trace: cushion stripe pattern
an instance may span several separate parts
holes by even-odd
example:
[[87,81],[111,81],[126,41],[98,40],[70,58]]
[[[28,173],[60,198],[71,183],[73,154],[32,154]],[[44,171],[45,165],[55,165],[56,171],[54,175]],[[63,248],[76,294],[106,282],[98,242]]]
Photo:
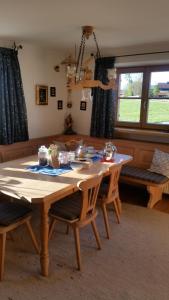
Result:
[[160,184],[164,183],[168,181],[168,178],[165,176],[152,172],[151,171],[142,169],[137,167],[129,166],[126,165],[122,167],[121,174],[119,175],[123,176],[127,176],[133,178],[139,179],[147,181],[154,183]]
[[65,198],[58,201],[53,204],[50,209],[49,214],[57,216],[65,219],[72,220],[79,218],[80,216],[82,206],[82,202],[79,191],[73,195],[65,197]]

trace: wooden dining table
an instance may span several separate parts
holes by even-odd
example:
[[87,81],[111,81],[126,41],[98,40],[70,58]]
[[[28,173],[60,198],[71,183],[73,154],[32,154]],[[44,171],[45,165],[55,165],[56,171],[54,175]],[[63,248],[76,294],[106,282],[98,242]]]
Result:
[[38,163],[37,156],[31,156],[3,163],[0,164],[0,191],[5,194],[20,199],[20,201],[26,200],[25,199],[31,203],[37,203],[40,210],[41,221],[40,225],[41,237],[41,252],[40,256],[41,272],[42,276],[48,276],[49,272],[49,258],[48,239],[49,225],[48,214],[51,204],[77,191],[77,184],[80,180],[84,180],[101,172],[102,172],[104,176],[108,175],[108,168],[112,165],[122,165],[127,163],[132,160],[132,156],[117,153],[113,162],[98,162],[91,164],[91,166],[78,171],[72,170],[58,176],[45,175],[31,172],[27,167],[39,164]]

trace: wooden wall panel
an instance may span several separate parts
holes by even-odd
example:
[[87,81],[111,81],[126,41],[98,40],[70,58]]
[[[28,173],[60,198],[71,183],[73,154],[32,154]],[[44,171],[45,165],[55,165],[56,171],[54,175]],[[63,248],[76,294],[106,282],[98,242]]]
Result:
[[54,136],[44,137],[30,140],[25,142],[21,142],[10,145],[0,145],[0,162],[15,159],[21,157],[30,155],[38,153],[38,148],[42,145],[49,146],[54,140],[65,142],[71,140],[83,140],[87,146],[91,145],[98,149],[103,149],[106,142],[111,141],[115,144],[117,148],[119,153],[127,154],[133,156],[133,160],[130,164],[143,168],[149,168],[150,166],[153,155],[155,148],[157,148],[165,152],[169,152],[169,144],[164,144],[147,142],[133,141],[118,139],[111,139],[113,140],[102,138],[97,138],[88,136],[80,135],[56,135]]

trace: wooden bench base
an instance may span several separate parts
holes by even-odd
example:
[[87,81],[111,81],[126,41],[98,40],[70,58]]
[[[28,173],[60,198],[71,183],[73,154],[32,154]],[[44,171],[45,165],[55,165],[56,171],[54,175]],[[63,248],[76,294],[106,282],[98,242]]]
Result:
[[149,208],[153,208],[153,207],[158,201],[162,200],[162,196],[164,187],[164,185],[162,186],[147,186],[147,190],[149,193],[149,200],[147,206]]
[[155,184],[141,180],[125,176],[120,176],[120,182],[123,182],[132,185],[141,186],[145,186],[149,195],[149,199],[147,205],[148,208],[153,208],[156,203],[161,200],[162,200],[162,196],[165,185],[169,183],[159,184]]

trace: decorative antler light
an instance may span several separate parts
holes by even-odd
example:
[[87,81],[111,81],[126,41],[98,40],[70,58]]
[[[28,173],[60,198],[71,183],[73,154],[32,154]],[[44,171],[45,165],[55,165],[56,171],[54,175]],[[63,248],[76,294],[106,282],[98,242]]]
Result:
[[[70,55],[61,63],[66,65],[67,85],[68,91],[71,91],[75,89],[89,89],[95,87],[99,87],[104,90],[115,88],[116,85],[115,80],[115,72],[113,78],[112,79],[112,75],[108,84],[104,84],[99,80],[94,80],[93,77],[93,72],[90,68],[89,66],[92,62],[94,57],[95,58],[101,58],[101,56],[96,37],[93,26],[83,26],[82,29],[82,34],[77,61]],[[84,56],[86,44],[86,39],[87,41],[92,34],[96,47],[96,54],[91,54],[91,57],[84,61]]]

